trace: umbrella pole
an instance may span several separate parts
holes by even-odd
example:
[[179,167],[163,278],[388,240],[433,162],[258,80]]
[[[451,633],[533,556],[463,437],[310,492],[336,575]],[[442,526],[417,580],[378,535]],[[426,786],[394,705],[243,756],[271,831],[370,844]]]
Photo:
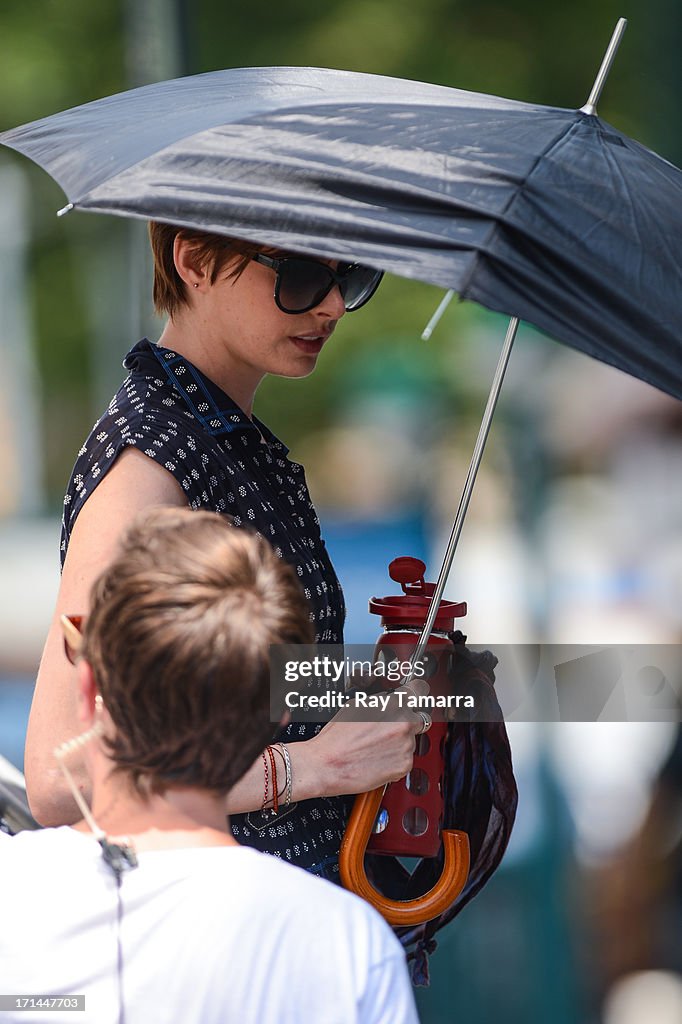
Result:
[[426,647],[450,571],[477,475],[501,388],[519,323],[518,317],[512,317],[509,322],[503,346],[495,372],[457,512],[429,609],[419,640],[411,659],[411,670],[402,685],[410,681],[414,673],[414,666],[421,657]]

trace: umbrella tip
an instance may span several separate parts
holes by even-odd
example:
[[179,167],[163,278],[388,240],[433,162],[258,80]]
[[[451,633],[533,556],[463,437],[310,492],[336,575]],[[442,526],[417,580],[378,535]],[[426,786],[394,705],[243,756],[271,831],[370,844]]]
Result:
[[623,35],[627,26],[627,19],[621,17],[617,22],[588,99],[585,105],[580,108],[580,112],[590,115],[597,115],[597,104],[614,60]]
[[60,217],[66,214],[71,211],[74,207],[73,203],[69,202],[66,206],[57,211],[57,216]]

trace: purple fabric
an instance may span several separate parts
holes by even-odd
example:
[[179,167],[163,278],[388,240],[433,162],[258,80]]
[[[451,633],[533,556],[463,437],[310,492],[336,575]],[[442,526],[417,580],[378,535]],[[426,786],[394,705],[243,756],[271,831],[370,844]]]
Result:
[[[429,985],[428,955],[436,949],[435,933],[454,918],[483,887],[500,864],[511,834],[516,812],[518,795],[506,729],[494,689],[494,669],[498,661],[491,652],[476,653],[466,648],[464,635],[458,632],[451,635],[459,663],[458,688],[472,693],[476,699],[475,719],[450,723],[445,749],[447,768],[444,778],[444,827],[462,830],[469,835],[471,864],[468,880],[460,895],[446,911],[434,920],[409,928],[396,929],[407,952],[414,985]],[[443,858],[442,849],[438,857],[421,860],[411,875],[396,858],[374,855],[367,857],[368,875],[381,891],[395,899],[410,899],[429,891],[441,874]]]

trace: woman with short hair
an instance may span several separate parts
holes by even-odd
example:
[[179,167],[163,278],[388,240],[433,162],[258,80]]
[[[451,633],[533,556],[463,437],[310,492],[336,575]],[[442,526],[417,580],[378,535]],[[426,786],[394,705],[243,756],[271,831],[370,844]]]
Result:
[[[61,647],[58,615],[87,607],[90,584],[111,556],[123,528],[138,510],[155,505],[185,506],[227,514],[235,525],[256,529],[293,568],[304,590],[316,642],[342,643],[345,602],[323,540],[301,466],[288,458],[288,450],[253,413],[254,394],[267,373],[298,379],[311,373],[342,315],[368,302],[381,280],[382,273],[362,266],[305,258],[229,238],[163,224],[149,226],[155,269],[154,300],[168,319],[157,345],[143,339],[124,359],[129,374],[78,455],[65,500],[62,542],[63,572],[55,617],[43,655],[30,717],[25,762],[28,794],[34,816],[45,825],[73,822],[77,810],[52,762],[52,748],[75,732],[76,701]],[[313,724],[290,724],[283,733],[292,767],[292,799],[274,815],[261,813],[265,788],[264,765],[259,756],[226,801],[238,841],[278,855],[315,873],[338,881],[338,853],[348,814],[347,794],[363,792],[404,776],[411,769],[415,734],[423,728],[423,718],[409,710],[402,721],[375,723],[334,720],[323,729]],[[88,779],[77,765],[73,769],[85,793]]]

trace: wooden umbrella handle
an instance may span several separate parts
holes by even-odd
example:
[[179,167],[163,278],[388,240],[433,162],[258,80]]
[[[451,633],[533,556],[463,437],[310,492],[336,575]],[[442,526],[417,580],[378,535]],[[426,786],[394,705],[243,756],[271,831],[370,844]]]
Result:
[[367,877],[364,862],[367,844],[372,833],[386,787],[384,786],[356,797],[341,847],[339,864],[342,884],[348,889],[361,896],[378,910],[390,925],[397,926],[410,926],[434,919],[446,910],[461,892],[468,878],[470,861],[468,834],[455,830],[443,830],[442,837],[444,852],[444,862],[442,874],[435,885],[424,895],[405,901],[391,899],[378,892]]

